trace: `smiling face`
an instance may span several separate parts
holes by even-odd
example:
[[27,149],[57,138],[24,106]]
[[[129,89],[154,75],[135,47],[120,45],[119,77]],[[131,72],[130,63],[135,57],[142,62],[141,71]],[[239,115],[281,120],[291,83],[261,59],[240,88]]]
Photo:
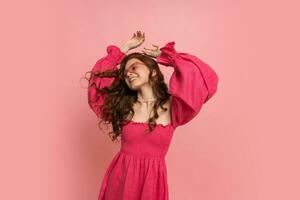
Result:
[[135,90],[139,89],[142,86],[146,84],[149,84],[149,75],[150,71],[148,67],[141,61],[139,59],[133,58],[129,60],[128,60],[125,66],[124,76],[126,84],[127,84],[130,89]]

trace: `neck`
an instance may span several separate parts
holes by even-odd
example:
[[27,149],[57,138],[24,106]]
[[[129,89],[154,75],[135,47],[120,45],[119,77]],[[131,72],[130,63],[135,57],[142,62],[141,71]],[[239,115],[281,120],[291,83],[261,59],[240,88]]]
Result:
[[154,94],[153,90],[151,86],[146,86],[148,87],[144,87],[140,89],[142,90],[138,91],[137,96],[138,101],[142,102],[146,102],[155,101],[157,99],[155,95]]

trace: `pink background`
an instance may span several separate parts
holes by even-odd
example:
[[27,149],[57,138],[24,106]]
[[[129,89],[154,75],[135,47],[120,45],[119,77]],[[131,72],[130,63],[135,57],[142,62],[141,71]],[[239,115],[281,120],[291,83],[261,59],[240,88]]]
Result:
[[[176,50],[197,55],[211,65],[220,77],[219,88],[215,96],[205,105],[200,113],[191,123],[177,129],[166,158],[167,164],[170,196],[170,200],[280,200],[284,199],[293,200],[300,199],[299,188],[300,183],[299,138],[299,66],[299,4],[294,1],[223,1],[219,0],[201,1],[192,0],[180,1],[119,1],[74,0],[70,1],[35,1],[11,2],[1,6],[1,89],[2,93],[1,104],[1,188],[0,199],[61,200],[88,200],[97,199],[102,177],[110,161],[119,148],[119,143],[112,143],[106,134],[101,133],[96,124],[96,116],[88,107],[86,89],[81,87],[79,80],[95,63],[98,59],[106,54],[106,47],[111,44],[121,46],[137,29],[146,32],[146,41],[138,51],[143,47],[149,47],[153,44],[163,45],[170,41],[176,41]],[[161,67],[168,81],[172,70]]]

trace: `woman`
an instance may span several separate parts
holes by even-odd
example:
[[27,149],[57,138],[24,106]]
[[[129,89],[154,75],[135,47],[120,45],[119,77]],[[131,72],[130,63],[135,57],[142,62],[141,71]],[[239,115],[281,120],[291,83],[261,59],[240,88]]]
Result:
[[[100,122],[105,122],[112,125],[113,130],[110,134],[113,141],[121,136],[121,148],[112,160],[103,178],[98,199],[101,200],[168,200],[168,188],[165,156],[168,150],[174,130],[179,126],[186,124],[198,114],[203,104],[207,102],[216,92],[219,78],[215,71],[207,64],[194,55],[177,52],[174,47],[176,42],[170,42],[160,49],[156,44],[154,49],[144,48],[143,53],[136,52],[126,55],[128,51],[141,45],[145,39],[145,34],[138,31],[120,48],[112,44],[107,47],[107,55],[96,62],[91,71],[92,75],[89,80],[88,95],[88,103],[97,116]],[[159,68],[158,64],[173,67],[174,71],[169,82],[169,89],[164,81],[164,77]]]

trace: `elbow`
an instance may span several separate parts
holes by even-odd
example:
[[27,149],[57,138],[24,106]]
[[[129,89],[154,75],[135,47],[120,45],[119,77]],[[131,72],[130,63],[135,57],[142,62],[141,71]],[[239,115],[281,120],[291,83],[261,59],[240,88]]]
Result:
[[218,89],[219,78],[217,74],[215,72],[214,74],[210,76],[209,80],[209,84],[207,84],[208,88],[206,89],[208,89],[208,93],[206,99],[204,100],[204,104],[205,103],[214,96]]

